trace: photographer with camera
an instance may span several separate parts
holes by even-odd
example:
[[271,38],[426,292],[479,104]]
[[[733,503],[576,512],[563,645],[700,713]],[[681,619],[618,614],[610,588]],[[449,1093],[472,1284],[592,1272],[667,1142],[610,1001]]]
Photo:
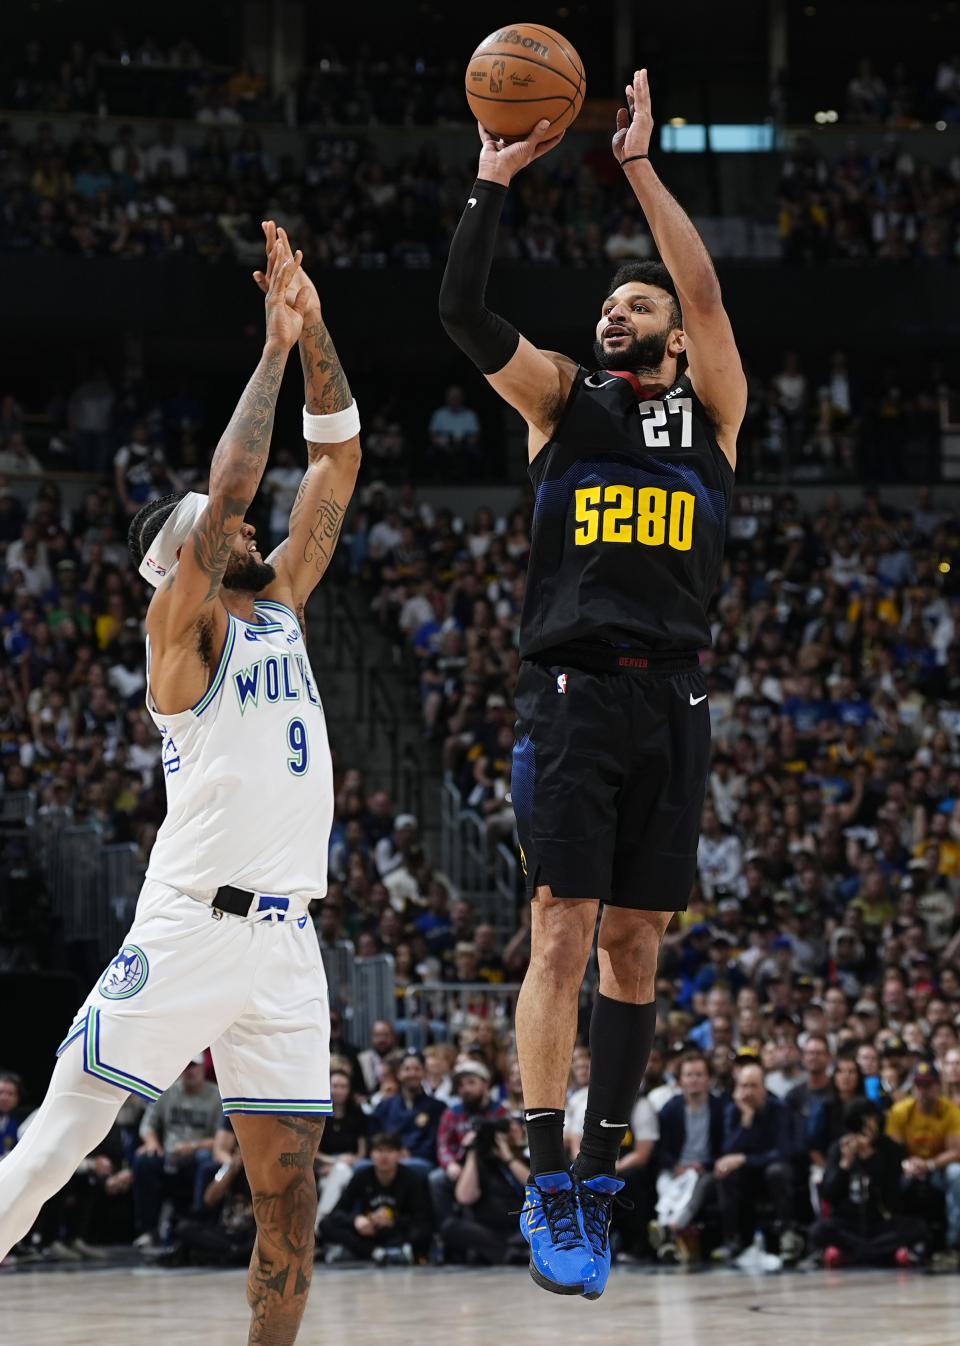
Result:
[[495,1266],[510,1261],[513,1252],[525,1263],[528,1251],[516,1227],[516,1210],[523,1204],[525,1186],[529,1176],[529,1166],[524,1157],[526,1137],[522,1116],[481,1121],[465,1138],[466,1153],[462,1171],[456,1183],[454,1195],[462,1213],[446,1219],[439,1231],[446,1248],[464,1255],[466,1260]]
[[430,1175],[429,1182],[436,1224],[439,1229],[454,1212],[455,1190],[466,1161],[466,1140],[484,1121],[496,1121],[507,1117],[506,1109],[491,1097],[491,1077],[489,1069],[480,1061],[465,1058],[460,1060],[453,1070],[453,1082],[458,1098],[443,1114],[440,1121],[437,1146],[438,1166]]
[[919,1260],[930,1237],[925,1221],[904,1216],[901,1184],[902,1146],[883,1132],[883,1113],[877,1102],[859,1097],[846,1104],[843,1119],[844,1134],[831,1144],[820,1194],[830,1213],[817,1220],[810,1232],[811,1247],[821,1253],[825,1265],[833,1269],[847,1264],[870,1265],[909,1265]]

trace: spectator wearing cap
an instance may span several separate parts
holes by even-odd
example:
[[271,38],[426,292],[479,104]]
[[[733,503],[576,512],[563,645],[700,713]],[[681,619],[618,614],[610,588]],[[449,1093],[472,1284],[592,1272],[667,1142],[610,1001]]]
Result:
[[437,1146],[438,1167],[430,1174],[430,1192],[438,1227],[452,1214],[455,1186],[462,1172],[466,1153],[466,1137],[485,1121],[495,1121],[508,1115],[501,1103],[491,1100],[491,1072],[482,1062],[467,1059],[459,1062],[454,1068],[453,1079],[458,1098],[443,1113],[440,1119]]
[[325,1260],[331,1262],[353,1258],[384,1264],[410,1265],[426,1251],[432,1230],[430,1203],[424,1179],[419,1173],[401,1163],[403,1146],[400,1136],[389,1133],[377,1133],[370,1140],[371,1163],[358,1167],[333,1211],[320,1222],[319,1235],[327,1245]]
[[746,944],[746,937],[740,903],[736,896],[729,894],[725,887],[721,886],[715,890],[716,908],[716,917],[718,929],[732,940],[737,947]]
[[404,865],[411,847],[417,843],[419,830],[417,817],[409,813],[400,813],[394,819],[392,835],[383,838],[375,845],[374,856],[377,872],[381,878]]
[[871,1041],[881,1027],[882,1014],[879,1006],[873,999],[861,998],[855,1002],[852,1013],[853,1027],[858,1037],[866,1041]]
[[880,1071],[883,1102],[888,1107],[910,1094],[912,1064],[907,1045],[900,1036],[886,1039],[882,1050]]
[[420,1171],[426,1178],[436,1165],[439,1121],[445,1110],[444,1104],[424,1091],[425,1066],[422,1058],[418,1052],[407,1052],[397,1067],[399,1092],[391,1098],[383,1099],[372,1112],[371,1129],[379,1132],[388,1131],[399,1135],[403,1144],[405,1161]]
[[523,1204],[525,1183],[529,1180],[529,1166],[525,1158],[526,1129],[521,1114],[511,1114],[508,1120],[480,1123],[475,1132],[468,1133],[465,1162],[455,1187],[455,1200],[463,1216],[450,1216],[438,1231],[445,1247],[485,1264],[496,1265],[515,1260],[526,1262],[528,1254],[516,1223],[518,1203]]
[[883,1115],[879,1106],[869,1099],[857,1099],[845,1105],[841,1134],[831,1143],[820,1191],[831,1212],[817,1220],[810,1231],[810,1245],[822,1253],[826,1265],[834,1269],[847,1263],[863,1265],[909,1265],[924,1257],[929,1241],[929,1231],[923,1220],[903,1215],[903,1195],[900,1182],[903,1151],[898,1143],[883,1132]]
[[940,1074],[930,1062],[920,1062],[914,1071],[910,1095],[894,1104],[887,1117],[886,1133],[907,1151],[901,1166],[906,1211],[931,1221],[936,1219],[940,1193],[945,1197],[947,1228],[946,1233],[947,1257],[943,1260],[960,1265],[960,1108],[941,1094]]
[[714,1167],[721,1213],[723,1244],[713,1253],[717,1261],[730,1261],[743,1249],[747,1230],[755,1227],[758,1201],[766,1200],[773,1206],[780,1235],[780,1252],[786,1261],[796,1260],[802,1252],[802,1240],[795,1230],[794,1176],[792,1164],[793,1140],[789,1112],[782,1102],[768,1093],[765,1087],[762,1067],[755,1061],[747,1060],[738,1067],[733,1098],[725,1109],[722,1153]]

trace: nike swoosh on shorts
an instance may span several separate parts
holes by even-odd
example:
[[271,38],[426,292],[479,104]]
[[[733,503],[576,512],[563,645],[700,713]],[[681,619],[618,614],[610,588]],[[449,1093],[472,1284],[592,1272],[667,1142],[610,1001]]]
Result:
[[706,699],[707,693],[695,698],[691,692],[689,698],[689,705],[694,706]]

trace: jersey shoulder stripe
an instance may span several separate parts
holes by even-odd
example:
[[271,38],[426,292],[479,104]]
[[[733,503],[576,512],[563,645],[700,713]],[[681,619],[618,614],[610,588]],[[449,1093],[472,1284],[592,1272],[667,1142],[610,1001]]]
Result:
[[295,620],[299,627],[299,618],[292,608],[275,600],[257,600],[255,603],[255,609],[265,608],[266,609],[272,609],[289,614]]

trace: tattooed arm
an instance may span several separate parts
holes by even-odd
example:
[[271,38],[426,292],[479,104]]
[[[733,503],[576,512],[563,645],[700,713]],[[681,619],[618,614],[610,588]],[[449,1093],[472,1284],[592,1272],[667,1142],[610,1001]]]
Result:
[[[291,512],[288,538],[268,558],[278,572],[272,591],[278,599],[283,594],[302,620],[303,606],[328,567],[339,538],[347,506],[352,496],[362,458],[358,435],[341,443],[306,443],[308,464]],[[324,320],[317,292],[302,270],[293,281],[298,287],[297,298],[308,293],[299,348],[304,377],[305,403],[308,413],[321,416],[349,408],[353,396]]]
[[154,655],[150,686],[159,706],[158,684],[164,686],[163,700],[174,714],[174,703],[189,695],[205,674],[205,659],[198,650],[197,623],[209,625],[212,644],[218,649],[226,632],[227,613],[219,599],[220,584],[231,554],[245,550],[244,516],[257,491],[267,461],[278,393],[290,350],[301,334],[306,297],[287,304],[287,292],[302,255],[290,256],[285,240],[277,239],[268,263],[266,301],[266,335],[263,353],[220,440],[211,465],[208,505],[180,550],[178,562],[152,600],[146,620]]

